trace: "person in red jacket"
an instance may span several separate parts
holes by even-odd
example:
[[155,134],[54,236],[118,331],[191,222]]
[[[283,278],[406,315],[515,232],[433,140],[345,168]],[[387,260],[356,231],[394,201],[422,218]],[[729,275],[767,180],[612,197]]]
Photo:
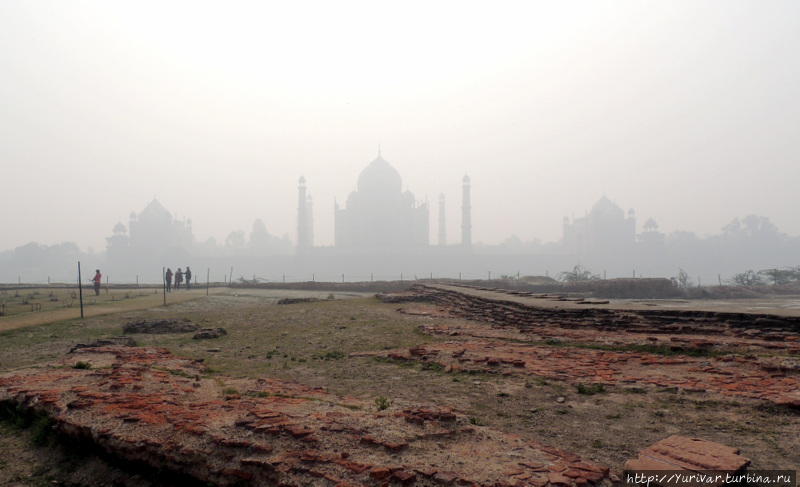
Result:
[[96,272],[94,276],[91,280],[93,282],[94,290],[97,296],[99,296],[102,279],[102,275],[99,269],[96,269]]

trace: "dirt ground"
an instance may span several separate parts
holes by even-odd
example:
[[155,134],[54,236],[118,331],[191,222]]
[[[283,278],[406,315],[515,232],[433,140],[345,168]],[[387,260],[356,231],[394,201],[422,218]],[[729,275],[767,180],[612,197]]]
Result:
[[[429,364],[388,360],[379,357],[351,356],[353,352],[371,352],[462,340],[468,338],[425,333],[421,326],[473,327],[475,323],[436,314],[410,314],[398,312],[398,305],[382,303],[375,298],[354,293],[338,294],[330,301],[326,292],[237,290],[170,305],[23,327],[0,332],[0,373],[58,360],[74,344],[122,334],[122,326],[129,321],[145,319],[185,318],[205,328],[226,328],[226,336],[210,340],[192,340],[192,334],[132,335],[139,345],[165,347],[177,355],[203,360],[219,376],[249,378],[268,376],[326,388],[331,393],[373,400],[380,398],[455,407],[472,421],[570,451],[620,470],[624,462],[652,443],[673,434],[693,436],[740,448],[756,469],[800,468],[800,414],[795,410],[768,404],[762,401],[662,388],[609,386],[601,390],[584,390],[566,382],[533,376],[449,372]],[[0,423],[0,485],[148,485],[149,480],[140,477],[130,480],[123,469],[91,456],[74,459],[74,453],[52,444],[37,444],[31,428],[20,429],[6,420]],[[318,297],[320,301],[277,306],[279,297],[306,297]]]

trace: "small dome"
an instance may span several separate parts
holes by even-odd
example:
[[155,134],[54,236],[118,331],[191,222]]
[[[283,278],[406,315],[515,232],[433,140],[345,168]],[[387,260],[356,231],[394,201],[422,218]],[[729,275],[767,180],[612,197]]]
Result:
[[379,155],[359,174],[357,188],[359,192],[385,192],[400,193],[402,184],[401,177],[397,170],[386,161]]

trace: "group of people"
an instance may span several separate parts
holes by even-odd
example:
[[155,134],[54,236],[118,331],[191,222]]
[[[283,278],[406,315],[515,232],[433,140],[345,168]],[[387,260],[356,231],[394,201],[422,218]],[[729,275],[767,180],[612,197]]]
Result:
[[174,285],[175,289],[180,289],[182,283],[185,281],[185,288],[190,290],[191,286],[192,273],[189,267],[187,266],[185,271],[182,271],[179,267],[174,274],[170,268],[166,268],[165,279],[166,291],[171,293],[173,282],[173,274],[174,276]]

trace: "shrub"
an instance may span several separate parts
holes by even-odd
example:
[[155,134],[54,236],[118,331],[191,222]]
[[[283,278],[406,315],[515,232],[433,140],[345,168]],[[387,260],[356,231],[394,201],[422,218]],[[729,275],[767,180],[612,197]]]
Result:
[[336,360],[345,358],[346,356],[347,355],[340,351],[330,351],[323,354],[321,354],[316,357],[322,360]]
[[381,411],[386,409],[390,407],[392,402],[391,401],[391,400],[383,396],[380,396],[375,399],[375,404],[378,410]]
[[599,393],[605,392],[605,388],[603,384],[591,384],[587,385],[578,383],[576,386],[577,392],[584,395],[593,395]]
[[599,276],[586,269],[580,265],[576,265],[571,271],[564,271],[559,274],[559,279],[564,282],[568,282],[573,283],[582,281],[599,280]]
[[32,432],[32,442],[36,445],[43,445],[47,443],[53,432],[53,422],[49,417],[41,416],[34,420],[31,426]]
[[444,370],[444,366],[438,363],[434,362],[423,362],[421,366],[421,370],[440,372]]

